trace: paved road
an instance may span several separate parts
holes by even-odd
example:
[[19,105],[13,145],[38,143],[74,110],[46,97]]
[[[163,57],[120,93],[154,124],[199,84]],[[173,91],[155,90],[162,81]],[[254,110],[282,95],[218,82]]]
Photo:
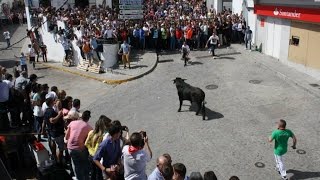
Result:
[[[163,62],[158,64],[157,70],[143,78],[108,90],[108,93],[88,107],[94,112],[93,119],[97,119],[98,115],[104,114],[113,119],[119,119],[133,131],[144,129],[150,137],[151,144],[155,157],[166,152],[171,154],[174,162],[183,162],[188,168],[188,173],[195,171],[204,172],[210,170],[215,171],[219,179],[226,179],[233,175],[237,175],[242,179],[279,179],[278,173],[274,171],[273,146],[267,143],[267,138],[275,127],[275,122],[280,118],[287,119],[288,127],[294,131],[298,139],[298,148],[306,151],[306,155],[300,155],[290,149],[285,159],[286,167],[296,174],[289,174],[294,179],[320,179],[320,173],[311,173],[319,171],[320,164],[319,127],[319,114],[320,100],[297,87],[287,83],[259,65],[246,60],[251,57],[245,57],[232,49],[224,49],[219,51],[223,58],[214,60],[208,56],[208,52],[192,52],[192,58],[193,64],[184,68],[179,55],[167,55],[160,58]],[[178,76],[187,79],[188,83],[201,88],[206,92],[207,109],[210,120],[202,121],[200,116],[195,116],[193,112],[189,112],[189,103],[185,102],[183,108],[185,112],[177,113],[178,105],[178,99],[175,87],[171,80]],[[204,89],[209,84],[219,85],[217,90]],[[255,162],[261,162],[265,164],[264,168],[255,168]],[[262,80],[261,84],[250,84],[248,80]],[[149,173],[155,165],[155,158],[148,166]],[[217,119],[220,115],[224,118]]]
[[[113,119],[118,119],[124,124],[128,125],[131,131],[146,130],[155,156],[165,153],[171,153],[174,162],[183,162],[187,167],[189,175],[193,170],[202,172],[213,170],[217,175],[219,179],[228,179],[231,175],[236,175],[245,180],[280,179],[278,175],[274,170],[273,145],[267,143],[267,138],[275,127],[275,122],[280,118],[287,120],[288,126],[296,135],[298,139],[297,148],[303,150],[307,153],[301,156],[290,148],[286,156],[285,161],[291,179],[320,179],[319,169],[320,165],[320,119],[319,114],[320,100],[312,95],[294,85],[286,82],[274,75],[274,73],[252,60],[253,57],[239,53],[232,49],[222,49],[218,51],[222,58],[213,60],[206,51],[191,53],[193,65],[184,68],[179,55],[164,55],[160,57],[161,61],[154,72],[138,80],[116,86],[112,86],[66,73],[50,69],[42,69],[35,72],[40,76],[39,83],[47,82],[51,86],[56,85],[61,89],[65,89],[69,95],[82,100],[82,110],[89,109],[93,112],[91,123],[93,126],[99,115],[104,114]],[[184,112],[178,113],[178,98],[175,87],[171,80],[178,76],[187,79],[187,82],[204,90],[206,94],[208,120],[202,121],[200,116],[195,116],[193,112],[189,112],[189,103],[185,102],[183,108]],[[155,167],[155,158],[148,165],[148,173]],[[217,85],[219,89],[209,90],[204,87],[211,84]],[[261,162],[265,164],[264,168],[255,167],[255,162]],[[249,80],[261,80],[261,84],[250,84]]]

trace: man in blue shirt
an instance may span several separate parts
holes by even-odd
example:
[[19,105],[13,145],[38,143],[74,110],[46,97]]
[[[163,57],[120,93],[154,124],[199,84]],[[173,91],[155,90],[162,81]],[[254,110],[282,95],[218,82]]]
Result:
[[[95,163],[102,171],[106,173],[108,177],[112,177],[116,175],[119,170],[119,168],[118,164],[120,164],[121,152],[120,141],[119,139],[121,135],[121,127],[116,125],[112,125],[109,130],[109,133],[110,137],[103,141],[101,143],[98,148],[95,155],[94,155],[93,159]],[[103,157],[103,162],[101,165],[100,161]]]
[[[172,167],[170,163],[171,160],[167,157],[163,155],[161,156],[157,159],[157,166],[152,173],[148,176],[148,180],[164,180],[166,179],[165,176],[167,173],[165,172],[168,167],[169,167],[173,168]],[[172,174],[173,176],[173,171]]]
[[23,52],[21,52],[21,56],[19,57],[15,55],[14,54],[15,57],[20,59],[20,63],[21,71],[24,71],[28,73],[27,65],[26,61],[26,57]]
[[101,60],[98,50],[98,44],[95,36],[91,36],[90,40],[90,44],[92,48],[96,53],[96,54],[98,58],[100,62]]
[[144,32],[142,25],[141,28],[139,30],[139,34],[140,42],[139,40],[140,49],[144,50],[145,48],[145,30]]

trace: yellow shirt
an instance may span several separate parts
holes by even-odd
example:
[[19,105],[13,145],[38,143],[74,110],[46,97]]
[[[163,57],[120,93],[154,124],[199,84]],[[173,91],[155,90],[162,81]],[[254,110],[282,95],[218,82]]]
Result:
[[87,138],[85,142],[85,146],[87,147],[88,151],[91,156],[94,156],[97,150],[99,145],[101,142],[103,137],[101,137],[101,141],[97,141],[94,145],[93,142],[93,138],[94,140],[96,135],[93,135],[93,130],[91,130],[88,134]]

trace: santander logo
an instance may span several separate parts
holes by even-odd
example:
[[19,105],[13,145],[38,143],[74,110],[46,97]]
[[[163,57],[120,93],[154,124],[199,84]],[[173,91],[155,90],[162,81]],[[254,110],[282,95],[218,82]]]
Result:
[[282,11],[282,9],[278,10],[276,7],[275,10],[273,12],[274,15],[277,16],[281,16],[285,17],[296,18],[300,19],[301,15],[301,13],[298,13],[295,9],[294,13],[293,11],[289,12],[291,11]]

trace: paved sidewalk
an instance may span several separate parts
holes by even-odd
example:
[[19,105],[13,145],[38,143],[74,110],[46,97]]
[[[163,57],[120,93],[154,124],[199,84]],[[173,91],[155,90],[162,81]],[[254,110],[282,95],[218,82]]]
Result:
[[108,68],[105,73],[97,74],[89,72],[82,71],[74,67],[68,67],[62,66],[62,63],[52,62],[45,63],[41,63],[42,66],[53,68],[59,70],[77,75],[103,82],[109,84],[119,84],[140,78],[149,73],[153,71],[157,65],[157,61],[156,54],[152,52],[144,52],[138,51],[133,53],[132,52],[131,63],[131,69],[124,69],[122,64],[112,70],[112,68]]
[[[319,80],[288,66],[284,64],[278,60],[272,57],[256,51],[252,51],[252,52],[244,49],[244,46],[237,44],[232,44],[232,49],[236,50],[236,51],[241,53],[241,55],[247,57],[249,61],[260,64],[262,68],[268,69],[269,70],[273,72],[280,78],[286,81],[287,82],[291,83],[300,87],[306,91],[318,97],[320,97],[320,86],[316,86],[318,84],[320,85],[320,80]],[[312,86],[314,83],[316,87]]]

